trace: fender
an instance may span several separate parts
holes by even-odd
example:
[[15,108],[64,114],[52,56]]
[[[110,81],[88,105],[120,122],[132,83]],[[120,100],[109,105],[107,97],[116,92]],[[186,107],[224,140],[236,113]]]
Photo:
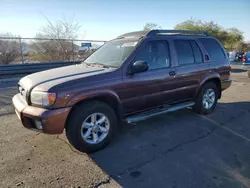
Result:
[[121,118],[123,113],[122,103],[119,97],[113,90],[106,89],[102,90],[104,89],[100,90],[97,90],[85,91],[75,94],[77,95],[72,96],[70,100],[68,101],[67,106],[73,106],[78,103],[85,100],[89,100],[97,98],[103,98],[112,99],[112,101],[115,101],[116,105],[116,110],[119,110],[117,111],[116,112],[120,119]]
[[198,94],[201,88],[204,84],[206,82],[213,79],[217,79],[220,80],[220,75],[216,72],[211,73],[206,75],[202,78],[200,80],[199,84],[197,88],[194,96],[196,97]]

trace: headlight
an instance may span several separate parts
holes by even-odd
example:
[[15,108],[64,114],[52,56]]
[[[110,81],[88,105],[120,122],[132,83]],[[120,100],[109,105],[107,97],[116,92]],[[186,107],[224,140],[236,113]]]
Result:
[[54,93],[42,92],[36,91],[32,91],[31,94],[31,103],[37,105],[47,107],[53,105],[56,99],[56,94]]

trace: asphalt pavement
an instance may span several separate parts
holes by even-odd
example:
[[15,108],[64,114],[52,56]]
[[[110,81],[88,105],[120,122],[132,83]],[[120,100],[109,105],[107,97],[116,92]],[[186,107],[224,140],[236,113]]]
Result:
[[31,131],[23,128],[11,106],[11,98],[17,91],[16,87],[8,87],[0,88],[0,187],[109,187],[146,187],[193,188],[214,187],[237,188],[250,187],[250,80],[240,66],[234,65],[232,75],[233,85],[224,92],[214,113],[207,116],[200,116],[187,109],[155,117],[149,120],[140,122],[135,126],[125,124],[119,134],[107,148],[90,155],[76,151],[68,142],[64,134],[60,135],[47,135]]

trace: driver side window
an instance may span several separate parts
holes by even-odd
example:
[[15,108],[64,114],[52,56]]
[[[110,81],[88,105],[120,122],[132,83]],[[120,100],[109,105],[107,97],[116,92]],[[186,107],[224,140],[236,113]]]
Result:
[[168,43],[165,41],[150,41],[145,45],[143,49],[142,48],[135,58],[135,62],[136,61],[142,60],[147,62],[149,66],[149,70],[152,70],[161,68],[165,68],[170,66],[170,62],[169,47]]

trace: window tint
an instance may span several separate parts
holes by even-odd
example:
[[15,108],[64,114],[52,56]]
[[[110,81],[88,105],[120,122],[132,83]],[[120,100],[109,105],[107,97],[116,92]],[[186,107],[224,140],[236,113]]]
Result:
[[194,41],[190,41],[190,43],[192,47],[195,60],[196,64],[197,63],[203,62],[202,54],[200,49],[196,42]]
[[211,38],[203,38],[199,39],[203,45],[205,49],[206,49],[211,60],[220,60],[225,59],[225,55],[221,47],[217,41]]
[[179,65],[190,64],[194,63],[195,61],[194,59],[192,47],[191,48],[190,41],[188,40],[175,40],[174,42],[177,54]]
[[146,44],[146,47],[139,52],[135,59],[135,61],[139,60],[143,60],[149,63],[149,70],[161,68],[168,67],[170,66],[170,62],[169,47],[168,43],[165,41],[151,41]]

